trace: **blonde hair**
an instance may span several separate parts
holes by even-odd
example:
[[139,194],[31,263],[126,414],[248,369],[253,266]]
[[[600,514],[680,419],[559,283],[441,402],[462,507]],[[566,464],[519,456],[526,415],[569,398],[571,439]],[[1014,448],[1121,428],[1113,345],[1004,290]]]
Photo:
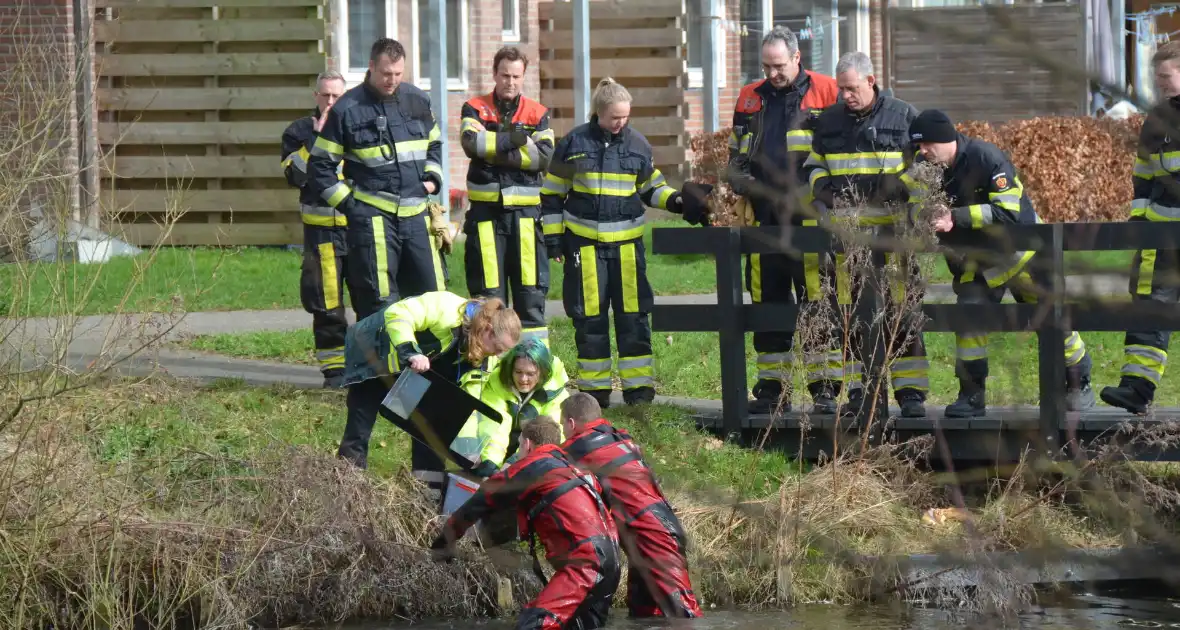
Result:
[[[483,344],[486,334],[490,332],[493,339],[499,339],[510,336],[513,346],[518,341],[521,333],[521,322],[515,310],[508,308],[500,298],[482,299],[478,298],[471,301],[479,304],[478,310],[469,318],[464,314],[463,327],[467,334],[467,349],[464,357],[473,365],[481,365],[484,359],[492,354]],[[468,312],[465,304],[464,313]]]
[[594,113],[599,114],[610,106],[619,103],[630,103],[632,99],[631,95],[627,89],[612,78],[606,77],[599,82],[592,95],[592,102]]

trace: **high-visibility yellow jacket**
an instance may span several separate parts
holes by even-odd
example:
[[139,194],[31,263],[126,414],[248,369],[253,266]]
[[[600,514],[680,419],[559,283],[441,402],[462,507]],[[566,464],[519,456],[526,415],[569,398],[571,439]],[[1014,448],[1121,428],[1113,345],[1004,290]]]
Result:
[[504,381],[511,381],[511,373],[502,374],[503,369],[513,369],[504,362],[499,362],[487,372],[472,371],[467,373],[460,384],[467,393],[478,398],[501,414],[501,423],[478,412],[474,412],[451,445],[452,449],[466,456],[475,463],[487,460],[499,466],[503,465],[514,433],[540,416],[548,416],[560,424],[560,405],[570,395],[566,389],[568,376],[560,359],[554,356],[552,373],[547,381],[528,394],[521,394]]

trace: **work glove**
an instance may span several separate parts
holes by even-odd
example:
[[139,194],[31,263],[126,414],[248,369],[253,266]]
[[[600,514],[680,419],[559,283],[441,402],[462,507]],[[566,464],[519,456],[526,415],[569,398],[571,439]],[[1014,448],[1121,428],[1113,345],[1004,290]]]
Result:
[[489,460],[483,460],[476,466],[471,469],[471,473],[477,476],[484,478],[490,477],[500,469],[496,464]]
[[514,125],[509,135],[510,142],[515,149],[526,145],[529,139],[529,134],[524,130],[522,125],[518,123],[519,124]]
[[689,182],[684,184],[679,197],[681,213],[685,221],[691,225],[707,226],[709,224],[707,198],[714,189],[714,185]]
[[445,255],[449,255],[453,248],[453,236],[450,223],[446,220],[445,211],[442,205],[435,202],[428,202],[428,208],[430,215],[430,230],[435,248]]
[[746,197],[740,197],[734,208],[734,213],[737,219],[739,225],[752,226],[756,225],[756,219],[752,205]]

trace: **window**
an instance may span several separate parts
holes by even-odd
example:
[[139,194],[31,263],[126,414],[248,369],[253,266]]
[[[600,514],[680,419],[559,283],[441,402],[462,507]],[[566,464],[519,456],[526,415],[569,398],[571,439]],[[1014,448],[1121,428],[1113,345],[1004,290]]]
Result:
[[[686,0],[685,27],[688,71],[689,75],[689,88],[701,88],[703,84],[703,63],[702,54],[706,47],[706,25],[702,18],[702,0]],[[723,30],[717,28],[717,38],[715,51],[715,71],[719,86],[725,86],[724,50],[727,45],[727,37]]]
[[502,11],[503,31],[502,36],[505,41],[519,41],[521,37],[520,26],[520,0],[502,0]]
[[[466,90],[467,76],[467,0],[446,0],[446,22],[447,38],[446,42],[448,89],[457,90]],[[416,23],[416,39],[417,53],[414,59],[416,66],[415,76],[417,85],[423,89],[430,89],[430,85],[433,62],[432,46],[434,45],[433,24],[429,18],[431,0],[417,0],[414,5],[414,19]]]
[[[801,57],[801,64],[804,68],[813,69],[812,58],[812,51],[816,43],[813,39],[805,38],[801,35],[807,25],[807,21],[810,14],[808,5],[798,1],[774,0],[741,0],[740,11],[740,23],[747,29],[748,35],[741,37],[741,73],[743,85],[765,79],[761,64],[761,40],[768,30],[767,23],[771,27],[779,25],[789,28],[797,35]],[[771,9],[769,17],[763,12],[767,9]]]
[[372,44],[381,37],[396,37],[396,0],[346,0],[346,26],[340,30],[341,40],[340,52],[344,58],[341,64],[347,81],[351,86],[360,82],[368,68],[369,55]]

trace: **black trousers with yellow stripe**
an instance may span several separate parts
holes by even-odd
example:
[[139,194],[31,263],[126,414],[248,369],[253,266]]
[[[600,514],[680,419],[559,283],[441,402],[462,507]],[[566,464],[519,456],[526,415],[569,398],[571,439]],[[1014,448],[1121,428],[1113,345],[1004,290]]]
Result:
[[400,217],[379,210],[357,201],[349,217],[347,271],[350,294],[358,321],[403,298],[416,296],[427,292],[446,289],[446,280],[440,253],[434,246],[429,229],[431,220],[429,212],[424,210],[414,216]]
[[654,367],[649,316],[655,298],[646,276],[645,247],[640,239],[617,244],[595,244],[566,235],[564,244],[563,306],[573,322],[578,356],[578,388],[599,398],[608,395],[612,387],[612,359],[608,310],[613,310],[618,360],[617,365],[626,402],[650,401],[654,395]]
[[533,335],[548,343],[548,335],[545,318],[545,306],[549,285],[549,267],[539,207],[506,209],[500,204],[474,201],[467,211],[464,223],[465,243],[465,272],[469,294],[474,297],[497,297],[509,304],[509,299],[522,324],[522,339]]
[[[1161,382],[1166,367],[1171,331],[1130,331],[1125,334],[1124,361],[1120,375],[1120,386],[1131,388],[1147,402],[1153,401],[1155,391]],[[1141,250],[1136,252],[1132,264],[1129,291],[1133,300],[1148,301],[1175,304],[1180,300],[1180,250]]]
[[[744,281],[754,303],[802,303],[807,299],[804,261],[800,258],[782,254],[752,254],[747,257]],[[753,332],[753,344],[756,352],[757,380],[753,390],[755,398],[777,400],[791,381],[790,369],[793,362],[792,354],[795,330],[776,332]]]
[[[336,227],[304,225],[304,251],[300,283],[301,302],[303,307],[313,318],[313,333],[317,359],[321,371],[325,373],[344,369],[344,345],[348,324],[345,313],[343,294],[348,250],[346,228],[342,226]],[[355,302],[355,295],[350,284],[350,293]]]

